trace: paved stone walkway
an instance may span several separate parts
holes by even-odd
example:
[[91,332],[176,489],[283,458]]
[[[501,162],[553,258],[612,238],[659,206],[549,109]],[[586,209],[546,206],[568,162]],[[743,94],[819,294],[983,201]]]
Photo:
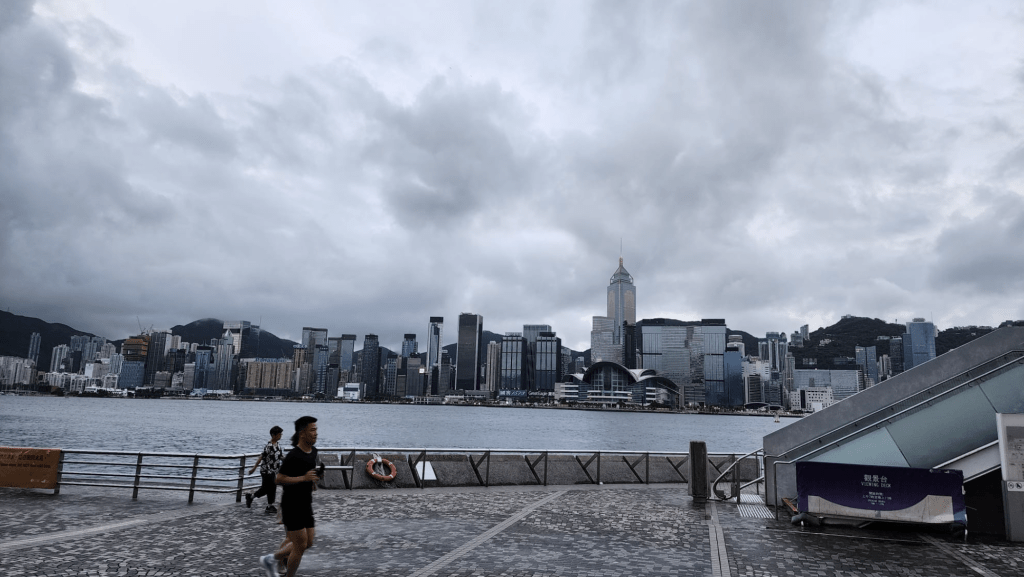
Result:
[[[317,520],[316,544],[303,558],[300,576],[492,576],[515,577],[566,576],[607,577],[638,575],[828,577],[867,576],[1014,576],[1024,574],[1024,546],[971,536],[967,543],[951,541],[943,533],[923,533],[917,528],[852,529],[828,528],[802,529],[783,521],[746,516],[758,508],[721,503],[694,504],[683,485],[575,486],[319,491],[314,495]],[[0,576],[260,576],[256,558],[273,550],[283,537],[283,528],[262,511],[261,499],[250,509],[224,496],[201,496],[190,506],[182,494],[144,493],[134,502],[129,494],[66,487],[60,495],[0,488]]]

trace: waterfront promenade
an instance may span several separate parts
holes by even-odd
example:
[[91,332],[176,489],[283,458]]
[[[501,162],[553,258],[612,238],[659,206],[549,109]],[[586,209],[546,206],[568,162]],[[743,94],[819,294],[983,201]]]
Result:
[[[317,514],[317,541],[305,556],[299,574],[306,576],[572,576],[605,577],[647,575],[718,576],[1014,576],[1024,574],[1024,546],[973,536],[965,543],[907,526],[857,530],[827,527],[804,529],[761,516],[769,511],[759,504],[694,503],[682,484],[636,484],[370,490],[319,490],[314,497]],[[0,574],[7,576],[260,576],[256,558],[277,546],[284,533],[257,501],[250,510],[227,496],[202,495],[190,506],[182,493],[142,492],[136,502],[124,491],[66,487],[56,497],[45,491],[0,489]]]

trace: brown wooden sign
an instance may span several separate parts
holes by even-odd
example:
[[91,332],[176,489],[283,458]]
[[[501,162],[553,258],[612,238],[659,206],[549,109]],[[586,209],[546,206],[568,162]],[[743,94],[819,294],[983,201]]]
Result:
[[57,480],[61,449],[47,449],[0,447],[0,487],[55,489],[57,485]]

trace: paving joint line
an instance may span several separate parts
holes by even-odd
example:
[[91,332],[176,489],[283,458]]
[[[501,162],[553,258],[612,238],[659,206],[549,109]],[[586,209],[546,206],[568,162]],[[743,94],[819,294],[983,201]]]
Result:
[[930,535],[920,534],[921,538],[944,552],[960,561],[973,571],[984,577],[999,577],[998,575],[986,569],[967,556],[962,554],[954,549],[949,545]]
[[225,503],[221,504],[208,504],[144,515],[121,521],[76,529],[67,529],[41,535],[8,541],[0,543],[0,552],[7,552],[81,538],[99,534],[119,531],[155,522],[166,521],[207,513],[218,508],[236,504],[234,503]]
[[712,575],[714,577],[731,577],[731,571],[723,531],[719,521],[717,505],[715,501],[708,501],[707,504],[710,509],[710,517],[706,522],[708,527]]
[[566,494],[569,491],[563,490],[554,493],[520,510],[507,519],[422,568],[411,573],[409,577],[425,577],[433,574],[464,555],[482,543],[490,539],[510,526],[518,522],[540,507]]

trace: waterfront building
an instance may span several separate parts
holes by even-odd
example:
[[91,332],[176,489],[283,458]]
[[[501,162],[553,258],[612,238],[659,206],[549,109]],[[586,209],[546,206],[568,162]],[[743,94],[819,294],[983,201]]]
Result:
[[329,366],[330,348],[326,344],[322,345],[317,344],[314,348],[312,365],[314,373],[314,381],[313,394],[319,397],[333,396],[334,392],[337,388],[337,381],[330,383],[328,372]]
[[521,390],[526,390],[523,374],[525,370],[525,340],[521,333],[515,332],[507,332],[503,337],[501,345],[501,362],[500,385],[497,389],[502,391]]
[[482,345],[483,319],[481,315],[470,313],[461,313],[458,318],[458,329],[456,355],[456,390],[480,390],[480,367],[482,360]]
[[452,360],[447,350],[441,349],[441,360],[438,369],[438,388],[436,395],[442,397],[449,395],[455,386],[455,367],[452,363]]
[[354,334],[343,334],[341,338],[340,351],[339,369],[343,372],[351,372],[353,368],[355,342],[358,337]]
[[416,334],[405,334],[402,344],[401,355],[404,359],[413,356],[418,355],[418,346],[416,338]]
[[703,337],[703,357],[704,373],[703,386],[699,390],[695,383],[691,383],[691,387],[687,392],[686,402],[692,404],[707,404],[707,391],[714,391],[718,398],[729,399],[725,385],[724,355],[726,350],[726,339],[727,327],[724,319],[702,319],[701,326]]
[[807,412],[816,412],[834,404],[833,389],[829,386],[822,387],[808,387],[790,392],[790,407],[794,410],[799,410]]
[[441,357],[443,330],[443,316],[430,317],[427,332],[427,355],[426,359],[427,381],[427,394],[437,394],[438,390],[438,373]]
[[727,351],[730,346],[734,346],[739,353],[741,357],[746,357],[745,346],[742,335],[739,334],[727,335]]
[[384,377],[381,389],[381,396],[387,398],[396,398],[398,395],[399,357],[391,352],[386,359],[384,369]]
[[233,339],[230,334],[226,333],[219,339],[212,340],[213,356],[212,378],[205,387],[217,390],[230,390],[237,393],[241,391],[240,387],[236,389],[234,381],[235,369],[234,362],[236,353],[233,343]]
[[182,386],[184,390],[189,391],[194,390],[195,376],[195,362],[189,362],[184,365],[183,374],[183,382]]
[[534,376],[531,390],[546,392],[553,392],[556,384],[561,378],[561,352],[562,348],[561,341],[554,332],[539,332],[533,347],[533,367]]
[[36,367],[35,362],[31,359],[8,356],[2,356],[0,359],[0,384],[6,388],[18,385],[29,385],[34,383],[35,379]]
[[193,389],[207,389],[216,388],[210,386],[213,382],[215,352],[213,347],[209,346],[197,346],[195,357],[195,365],[193,383]]
[[155,373],[162,368],[164,361],[164,357],[170,347],[170,339],[171,333],[167,330],[156,330],[149,333],[149,342],[145,362],[145,371],[143,385],[151,385],[154,383]]
[[65,359],[70,355],[70,346],[61,344],[53,348],[51,355],[51,361],[49,371],[51,373],[64,372],[60,369],[64,364]]
[[794,386],[796,391],[810,387],[831,387],[834,401],[838,402],[859,392],[862,388],[863,374],[861,370],[834,370],[798,369],[794,371]]
[[341,362],[341,355],[342,341],[341,337],[329,337],[327,345],[328,347],[328,360],[329,364],[334,364],[340,366]]
[[365,386],[363,391],[364,398],[373,400],[378,399],[382,396],[380,384],[380,367],[381,363],[379,342],[376,334],[367,334],[364,338],[363,348],[361,354],[361,380]]
[[[260,353],[258,345],[260,332],[260,327],[248,321],[225,321],[223,324],[223,329],[231,339],[235,355],[243,356],[253,355],[258,357]],[[181,345],[172,344],[176,349]],[[256,343],[251,342],[255,339]]]
[[403,366],[403,370],[405,377],[405,383],[404,392],[395,392],[401,397],[419,397],[426,396],[424,389],[426,382],[426,376],[424,366],[421,358],[417,353],[407,357],[402,357]]
[[311,365],[308,359],[310,355],[305,346],[301,344],[294,344],[292,360],[294,382],[292,388],[297,392],[301,394],[307,393],[310,385]]
[[484,383],[481,389],[492,392],[496,392],[499,388],[501,376],[502,360],[502,342],[498,341],[494,341],[487,344],[486,370]]
[[567,375],[565,379],[559,383],[551,395],[553,399],[605,407],[628,405],[637,405],[642,406],[655,402],[666,405],[674,405],[677,398],[676,385],[666,378],[658,376],[653,369],[629,369],[618,363],[602,361],[592,364],[582,375]]
[[574,372],[572,369],[572,351],[569,347],[562,346],[561,351],[561,365],[559,373],[559,381],[565,375]]
[[613,343],[621,348],[625,343],[623,328],[626,322],[630,325],[636,325],[636,288],[633,282],[633,278],[626,270],[623,265],[623,260],[620,256],[618,267],[611,277],[607,291],[607,316],[613,320]]
[[[253,394],[264,395],[277,395],[291,391],[293,378],[292,362],[288,359],[246,359],[243,363],[245,367],[245,389]],[[185,386],[186,390],[193,387]]]
[[723,356],[724,379],[721,391],[709,388],[706,394],[706,401],[709,406],[732,407],[739,407],[745,404],[745,393],[743,375],[743,357],[735,343],[727,343],[727,348]]
[[41,335],[37,332],[33,332],[30,337],[29,349],[27,358],[38,364],[41,342]]
[[903,336],[903,356],[904,370],[908,370],[936,357],[935,339],[936,335],[936,329],[933,323],[927,321],[923,318],[916,318],[911,322],[906,323],[907,331]]
[[118,388],[123,389],[136,389],[143,386],[143,381],[145,370],[145,365],[144,361],[138,360],[125,360],[121,366],[118,382]]
[[672,381],[680,392],[691,382],[691,352],[688,346],[688,335],[692,335],[694,327],[688,326],[666,324],[666,319],[653,319],[640,322],[640,368],[656,370],[657,374]]
[[550,325],[531,324],[523,326],[523,337],[525,341],[524,352],[524,382],[523,389],[530,391],[537,390],[536,377],[536,349],[538,337],[542,333],[553,332]]

